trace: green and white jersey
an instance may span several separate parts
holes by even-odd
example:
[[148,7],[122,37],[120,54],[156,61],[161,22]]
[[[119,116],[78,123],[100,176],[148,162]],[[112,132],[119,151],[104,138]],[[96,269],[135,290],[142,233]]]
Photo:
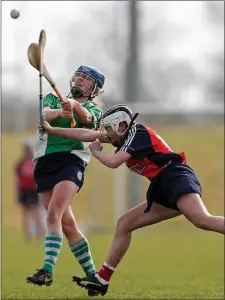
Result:
[[[90,151],[88,148],[88,143],[84,142],[53,135],[43,134],[43,140],[40,140],[40,134],[41,133],[37,132],[36,137],[36,143],[35,145],[33,162],[36,163],[39,158],[48,154],[60,152],[69,152],[74,154],[80,158],[87,163],[89,163],[91,155]],[[76,124],[74,128],[82,128],[95,129],[99,118],[101,114],[101,109],[95,105],[90,100],[80,105],[87,109],[91,114],[93,118],[93,122],[90,124],[82,124],[75,113],[74,117],[76,121]],[[59,98],[53,94],[49,92],[43,100],[43,108],[48,106],[52,109],[57,109],[61,108],[61,104]],[[49,123],[51,126],[56,127],[67,128],[71,128],[71,120],[66,118],[60,117]]]

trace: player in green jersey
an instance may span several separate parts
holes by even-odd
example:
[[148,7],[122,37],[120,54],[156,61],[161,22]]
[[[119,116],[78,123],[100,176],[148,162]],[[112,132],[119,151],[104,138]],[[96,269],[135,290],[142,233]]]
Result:
[[[47,233],[45,239],[45,258],[43,267],[34,274],[27,278],[27,282],[39,285],[51,285],[53,281],[53,270],[62,245],[63,233],[66,237],[71,250],[77,260],[83,269],[86,275],[91,275],[96,273],[88,242],[84,235],[78,229],[71,207],[71,202],[74,195],[79,191],[83,184],[85,168],[89,163],[91,154],[89,149],[87,143],[53,135],[44,134],[41,140],[39,131],[36,137],[36,143],[33,162],[35,163],[34,175],[37,191],[47,211]],[[46,96],[43,101],[45,119],[54,127],[70,128],[71,120],[73,116],[76,121],[75,128],[84,128],[95,129],[99,118],[102,112],[100,108],[93,101],[94,97],[98,95],[103,87],[105,79],[103,75],[97,70],[88,66],[80,66],[74,74],[70,82],[70,92],[71,98],[65,99],[65,103],[61,104],[58,97],[51,93]]]

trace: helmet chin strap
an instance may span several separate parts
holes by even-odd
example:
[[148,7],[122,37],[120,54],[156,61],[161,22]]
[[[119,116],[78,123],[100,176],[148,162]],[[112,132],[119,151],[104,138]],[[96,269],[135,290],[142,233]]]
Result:
[[84,92],[80,89],[76,87],[72,87],[70,91],[71,94],[73,98],[77,98],[88,97],[89,100],[91,100],[100,94],[104,92],[105,91],[101,91],[95,94],[92,93],[94,92],[96,88],[96,84],[93,88],[93,90],[91,94],[89,95],[84,95]]
[[104,93],[104,91],[99,91],[99,92],[95,94],[91,94],[91,98],[92,96],[93,98],[97,96],[102,93]]
[[114,146],[118,148],[119,149],[123,144],[125,140],[126,139],[129,132],[129,131],[133,125],[136,118],[138,117],[139,113],[135,113],[131,120],[130,124],[129,125],[124,134],[124,136],[123,141],[115,141],[111,144]]
[[73,98],[79,98],[84,97],[84,92],[81,90],[75,87],[72,87],[71,89],[71,93]]

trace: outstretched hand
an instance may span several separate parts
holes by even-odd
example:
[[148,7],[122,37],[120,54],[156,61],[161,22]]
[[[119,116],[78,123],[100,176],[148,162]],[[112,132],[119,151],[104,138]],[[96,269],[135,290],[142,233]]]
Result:
[[102,151],[103,147],[101,143],[100,143],[98,139],[94,140],[96,141],[90,143],[89,146],[89,148],[92,153],[96,151]]

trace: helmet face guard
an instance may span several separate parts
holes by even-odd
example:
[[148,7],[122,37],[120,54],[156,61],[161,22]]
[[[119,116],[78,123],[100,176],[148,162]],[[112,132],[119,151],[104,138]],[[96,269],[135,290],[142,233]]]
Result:
[[73,98],[88,97],[91,99],[95,97],[100,91],[104,84],[104,80],[105,80],[104,76],[97,70],[91,67],[85,66],[80,66],[76,72],[75,72],[70,81],[70,91],[72,95]]
[[[130,129],[134,123],[135,120],[138,115],[138,114],[133,115],[133,114],[129,107],[125,105],[115,105],[115,106],[105,112],[102,117],[99,124],[101,133],[105,136],[107,136],[111,142],[114,146],[118,147],[122,145]],[[120,124],[124,122],[127,124],[127,129],[122,132],[119,131]]]
[[70,90],[73,97],[74,98],[86,97],[91,96],[91,95],[96,88],[96,83],[94,79],[90,76],[82,72],[75,72],[70,82]]

